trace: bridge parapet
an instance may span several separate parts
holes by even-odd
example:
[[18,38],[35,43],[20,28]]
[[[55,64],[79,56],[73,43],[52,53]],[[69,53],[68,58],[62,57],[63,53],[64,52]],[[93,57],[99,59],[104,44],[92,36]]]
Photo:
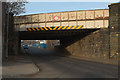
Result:
[[107,9],[103,9],[99,10],[89,10],[73,11],[64,12],[48,13],[39,14],[29,15],[19,16],[15,17],[15,26],[17,31],[24,31],[28,28],[47,27],[47,28],[51,27],[62,26],[78,26],[83,25],[84,27],[84,29],[102,28],[108,28],[109,20],[108,22],[109,16],[109,10]]

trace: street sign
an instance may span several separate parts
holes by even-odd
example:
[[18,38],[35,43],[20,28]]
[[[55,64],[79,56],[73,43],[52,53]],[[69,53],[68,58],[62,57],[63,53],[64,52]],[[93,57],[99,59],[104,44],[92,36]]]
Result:
[[57,21],[59,20],[59,16],[54,16],[54,20]]

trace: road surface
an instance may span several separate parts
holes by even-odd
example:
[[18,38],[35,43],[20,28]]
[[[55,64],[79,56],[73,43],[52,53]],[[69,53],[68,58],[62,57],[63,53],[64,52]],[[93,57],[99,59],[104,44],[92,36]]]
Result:
[[[43,49],[41,53],[40,49],[36,48],[37,49],[33,48],[28,48],[31,49],[27,52],[33,55],[32,56],[32,57],[34,61],[40,69],[40,72],[37,74],[29,77],[34,78],[117,78],[118,76],[118,66],[107,64],[98,63],[94,62],[87,61],[73,58],[65,57],[45,55],[44,56],[40,54],[45,54]],[[46,50],[45,50],[46,52],[48,51]],[[47,54],[49,54],[48,52]]]

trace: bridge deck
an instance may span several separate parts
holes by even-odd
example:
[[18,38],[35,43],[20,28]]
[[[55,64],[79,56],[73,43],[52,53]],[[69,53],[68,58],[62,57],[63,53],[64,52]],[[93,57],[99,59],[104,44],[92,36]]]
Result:
[[90,33],[95,31],[100,29],[70,29],[68,30],[49,30],[35,31],[19,31],[20,39],[23,40],[57,40],[66,38],[73,37],[78,36],[76,37],[81,37],[86,34],[90,34]]

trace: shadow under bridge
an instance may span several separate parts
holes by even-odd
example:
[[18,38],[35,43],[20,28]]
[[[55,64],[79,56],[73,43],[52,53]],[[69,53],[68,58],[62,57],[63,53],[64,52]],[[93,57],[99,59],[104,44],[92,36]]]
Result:
[[30,31],[26,32],[28,31],[23,31],[19,32],[20,39],[23,40],[60,40],[60,46],[57,46],[56,48],[57,52],[60,52],[61,54],[61,51],[65,51],[65,54],[66,53],[70,55],[70,53],[66,52],[66,50],[65,48],[70,45],[76,42],[77,41],[78,41],[88,35],[97,30],[100,30],[98,29],[82,29],[78,30],[62,30],[48,31],[50,30],[46,31]]

